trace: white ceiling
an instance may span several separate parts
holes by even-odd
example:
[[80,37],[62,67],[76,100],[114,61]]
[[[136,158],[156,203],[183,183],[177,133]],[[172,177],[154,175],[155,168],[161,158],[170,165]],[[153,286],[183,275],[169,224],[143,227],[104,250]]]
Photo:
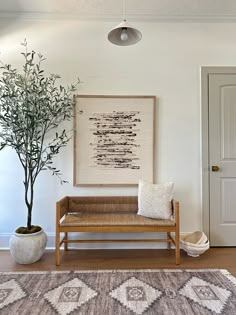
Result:
[[[145,21],[160,20],[232,20],[236,20],[236,0],[126,0],[126,17],[130,19],[145,20]],[[119,19],[124,17],[125,0],[0,0],[0,16],[33,15],[41,15],[64,17],[75,17],[79,19],[93,19],[102,20]]]

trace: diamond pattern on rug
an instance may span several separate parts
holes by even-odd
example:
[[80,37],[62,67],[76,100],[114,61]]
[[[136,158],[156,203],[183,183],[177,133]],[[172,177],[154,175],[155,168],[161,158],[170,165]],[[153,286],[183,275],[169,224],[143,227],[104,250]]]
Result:
[[80,308],[84,304],[91,300],[92,298],[96,297],[98,293],[92,289],[87,286],[84,282],[77,278],[75,278],[46,293],[44,297],[60,315],[65,315],[69,314],[73,311]]
[[12,291],[14,289],[0,289],[0,303],[4,302],[4,301],[9,295]]
[[62,302],[78,302],[80,297],[81,289],[80,287],[65,287],[62,292],[59,298],[59,301]]
[[228,290],[215,285],[196,277],[192,277],[179,292],[182,295],[192,300],[202,306],[208,309],[217,313],[217,314],[221,314],[224,307],[228,299],[231,295],[231,292]]
[[145,282],[141,281],[134,277],[131,278],[122,283],[119,287],[113,290],[109,294],[110,296],[120,302],[124,306],[135,313],[135,314],[140,315],[144,313],[152,304],[155,301],[162,295],[162,292],[154,288]]
[[21,289],[20,285],[18,284],[16,280],[12,279],[13,280],[10,280],[1,284],[0,285],[0,309],[4,308],[6,306],[15,302],[20,299],[25,297],[26,296],[25,292]]

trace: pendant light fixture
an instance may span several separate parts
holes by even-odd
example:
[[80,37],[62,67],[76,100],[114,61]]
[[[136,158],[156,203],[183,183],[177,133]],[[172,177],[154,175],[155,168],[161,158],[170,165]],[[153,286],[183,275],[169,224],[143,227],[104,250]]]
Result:
[[114,28],[108,33],[108,40],[113,44],[120,46],[127,46],[135,44],[141,40],[142,36],[141,32],[128,24],[125,17],[126,15],[126,0],[124,0],[124,21]]

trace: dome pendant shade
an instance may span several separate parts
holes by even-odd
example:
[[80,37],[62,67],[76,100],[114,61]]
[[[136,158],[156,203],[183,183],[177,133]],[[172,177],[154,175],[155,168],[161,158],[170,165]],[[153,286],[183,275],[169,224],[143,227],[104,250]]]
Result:
[[108,33],[108,40],[112,43],[116,45],[123,46],[127,46],[135,44],[141,40],[142,36],[141,32],[138,30],[132,27],[124,20],[124,21],[114,28]]

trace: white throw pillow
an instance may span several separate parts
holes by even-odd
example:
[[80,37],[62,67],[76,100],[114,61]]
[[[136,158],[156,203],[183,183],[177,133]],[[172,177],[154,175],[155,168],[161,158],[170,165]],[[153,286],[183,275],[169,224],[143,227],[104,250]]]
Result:
[[172,214],[172,210],[171,203],[174,184],[170,182],[163,184],[153,184],[139,179],[138,200],[138,214],[143,216],[158,219],[171,219]]

